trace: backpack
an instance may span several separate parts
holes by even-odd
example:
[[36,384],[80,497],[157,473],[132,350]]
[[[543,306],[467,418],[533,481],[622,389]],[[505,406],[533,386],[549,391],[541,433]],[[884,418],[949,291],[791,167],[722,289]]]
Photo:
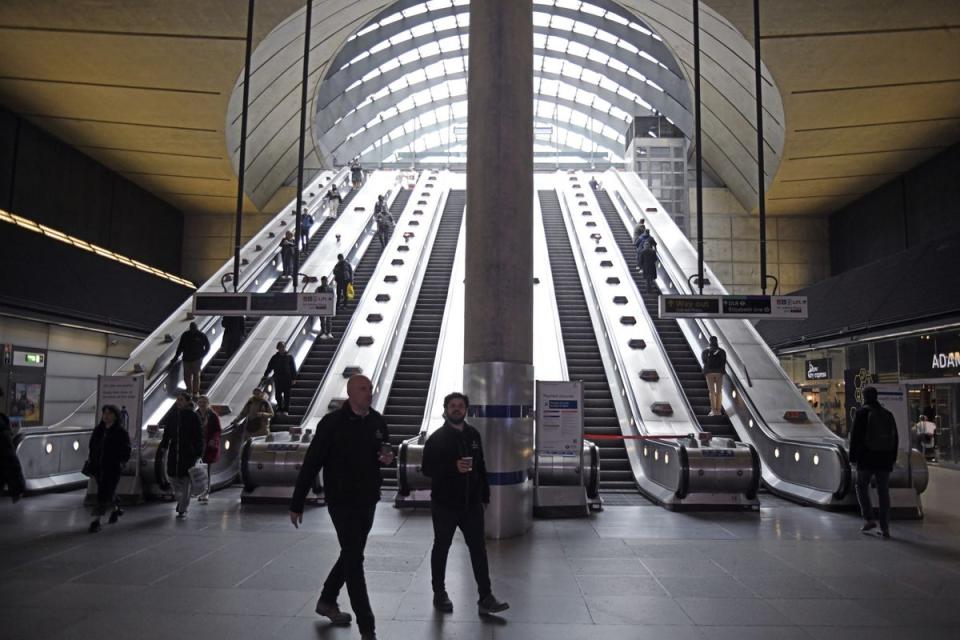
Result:
[[878,453],[892,453],[896,451],[898,438],[896,420],[890,411],[882,407],[870,407],[868,411],[867,427],[864,440],[865,447],[868,451]]

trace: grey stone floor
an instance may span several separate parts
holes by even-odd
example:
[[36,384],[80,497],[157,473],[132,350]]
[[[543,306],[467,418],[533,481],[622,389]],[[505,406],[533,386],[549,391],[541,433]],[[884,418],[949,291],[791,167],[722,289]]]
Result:
[[[513,606],[498,619],[479,620],[474,607],[476,596],[465,547],[458,536],[448,569],[448,588],[457,609],[443,619],[431,609],[429,572],[430,522],[427,512],[400,512],[382,503],[366,554],[367,577],[381,638],[608,640],[723,638],[749,639],[957,638],[960,619],[960,511],[960,472],[934,469],[927,518],[922,522],[896,522],[891,542],[862,536],[855,515],[824,512],[765,496],[760,514],[677,514],[652,506],[613,506],[587,520],[539,520],[524,538],[488,543],[495,593]],[[122,521],[95,535],[86,534],[87,517],[77,492],[36,497],[0,507],[0,629],[1,639],[133,638],[244,639],[357,638],[356,628],[328,629],[312,612],[318,589],[338,550],[325,509],[308,510],[303,529],[293,530],[282,508],[241,508],[236,489],[217,493],[208,506],[192,505],[187,521],[176,522],[171,504],[153,503],[129,509]]]

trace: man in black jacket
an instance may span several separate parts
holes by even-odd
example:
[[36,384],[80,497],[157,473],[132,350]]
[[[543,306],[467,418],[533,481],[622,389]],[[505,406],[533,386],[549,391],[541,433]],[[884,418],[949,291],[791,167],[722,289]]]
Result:
[[381,477],[380,465],[390,465],[394,458],[389,446],[389,432],[382,415],[370,408],[372,397],[372,383],[363,375],[353,375],[347,383],[347,400],[340,409],[327,414],[319,423],[300,470],[291,503],[289,517],[296,528],[302,523],[305,497],[317,474],[323,469],[323,482],[329,515],[334,525],[341,548],[340,556],[327,577],[316,607],[317,614],[330,618],[335,625],[350,624],[351,616],[340,611],[336,600],[345,582],[362,639],[375,640],[375,621],[368,597],[363,566],[365,546],[380,497]]
[[174,360],[179,356],[183,355],[183,379],[188,393],[194,398],[199,396],[200,390],[200,376],[202,360],[209,350],[210,346],[206,335],[199,330],[196,322],[191,322],[188,330],[181,335],[175,355]]
[[484,535],[484,505],[489,503],[490,493],[480,433],[464,421],[469,401],[465,394],[454,392],[444,398],[445,424],[431,435],[424,446],[422,468],[424,474],[431,478],[431,509],[435,538],[431,556],[433,599],[434,607],[446,614],[454,610],[445,588],[445,571],[449,549],[457,528],[461,530],[469,550],[474,575],[479,592],[478,609],[479,614],[497,613],[510,607],[507,603],[498,601],[492,594]]
[[849,460],[856,469],[856,492],[864,521],[861,531],[867,533],[876,528],[869,490],[871,479],[875,479],[878,496],[880,529],[883,538],[889,538],[889,512],[890,508],[889,477],[896,462],[899,445],[899,437],[895,419],[889,411],[879,404],[877,388],[869,386],[863,389],[864,405],[856,412],[850,436]]
[[173,486],[177,503],[176,510],[178,519],[185,517],[190,500],[192,489],[190,470],[200,458],[204,450],[203,431],[199,416],[194,410],[190,395],[181,392],[177,398],[173,409],[166,414],[159,424],[163,427],[163,435],[159,448],[166,450],[166,465],[168,478]]
[[333,274],[336,286],[336,309],[345,308],[348,302],[346,293],[348,284],[352,283],[353,279],[353,269],[349,262],[344,258],[343,254],[337,254],[337,262],[333,270]]
[[277,352],[271,358],[264,374],[264,378],[272,376],[274,383],[277,402],[276,414],[287,414],[289,409],[289,395],[294,381],[297,375],[296,365],[293,356],[286,351],[285,342],[281,341],[276,344]]
[[726,351],[720,347],[716,336],[710,336],[708,348],[703,350],[701,354],[702,370],[707,383],[711,409],[708,416],[723,416],[722,398],[723,378],[726,368]]

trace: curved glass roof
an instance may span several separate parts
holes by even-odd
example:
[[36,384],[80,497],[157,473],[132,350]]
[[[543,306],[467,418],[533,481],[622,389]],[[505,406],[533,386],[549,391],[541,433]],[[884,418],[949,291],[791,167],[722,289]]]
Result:
[[[350,37],[332,64],[318,90],[315,129],[318,147],[331,163],[341,164],[357,155],[368,163],[464,163],[466,154],[469,0],[400,0]],[[534,25],[535,159],[538,164],[605,164],[623,162],[625,131],[635,115],[663,115],[689,135],[692,130],[689,89],[676,61],[660,37],[612,0],[534,0]]]

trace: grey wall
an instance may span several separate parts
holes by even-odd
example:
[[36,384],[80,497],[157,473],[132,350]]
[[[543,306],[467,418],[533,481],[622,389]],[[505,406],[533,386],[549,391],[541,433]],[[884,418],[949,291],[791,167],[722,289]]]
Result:
[[18,116],[0,108],[0,208],[177,275],[181,274],[181,251],[184,226],[182,212]]
[[831,272],[835,275],[925,242],[960,232],[960,143],[950,148],[845,207],[830,216],[830,250]]
[[41,417],[43,425],[54,424],[69,415],[83,400],[96,391],[97,375],[108,375],[113,373],[128,357],[140,340],[132,337],[68,327],[7,317],[0,317],[0,343],[47,350],[46,385]]

